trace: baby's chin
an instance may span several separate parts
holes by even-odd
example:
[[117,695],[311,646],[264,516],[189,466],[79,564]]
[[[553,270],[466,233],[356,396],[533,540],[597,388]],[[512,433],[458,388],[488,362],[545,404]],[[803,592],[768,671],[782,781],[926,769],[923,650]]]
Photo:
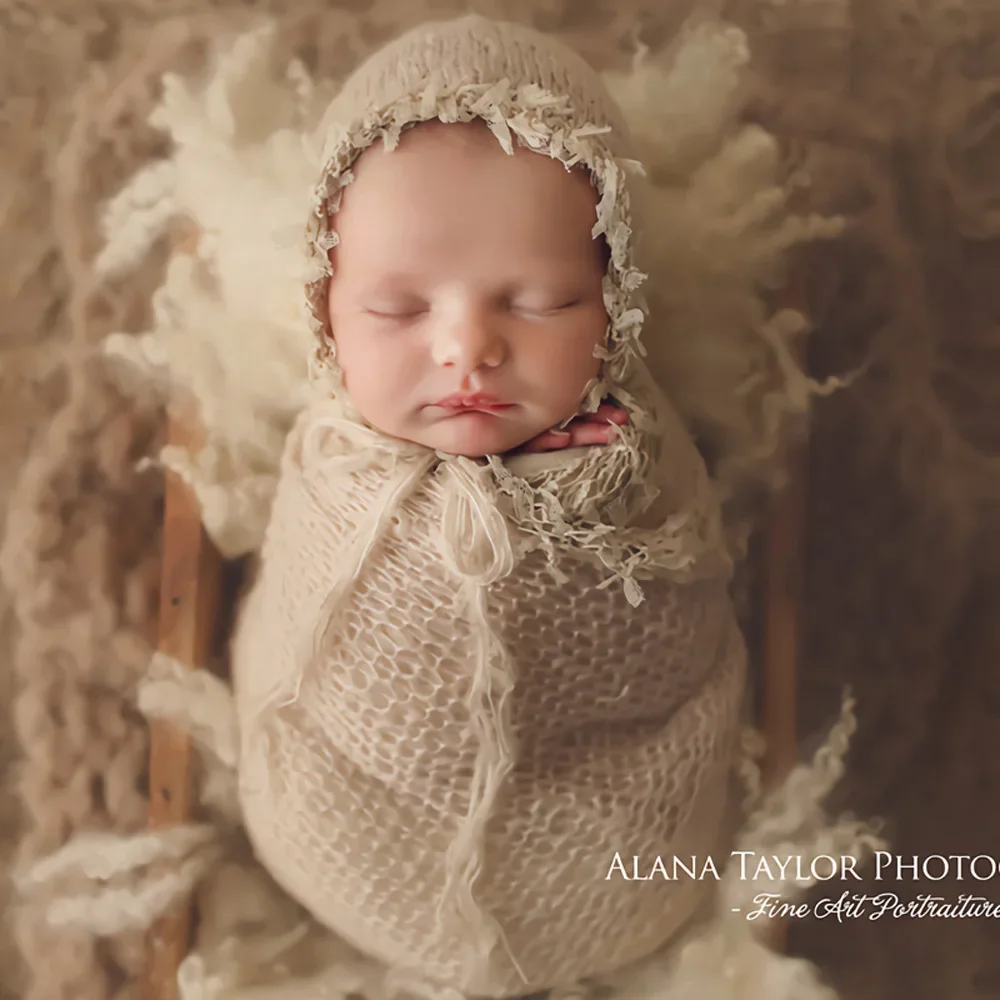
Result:
[[408,440],[439,452],[471,458],[478,458],[510,452],[531,440],[544,430],[526,426],[519,421],[513,421],[501,415],[478,412],[470,412],[452,416],[435,422],[427,427],[416,428],[406,436]]

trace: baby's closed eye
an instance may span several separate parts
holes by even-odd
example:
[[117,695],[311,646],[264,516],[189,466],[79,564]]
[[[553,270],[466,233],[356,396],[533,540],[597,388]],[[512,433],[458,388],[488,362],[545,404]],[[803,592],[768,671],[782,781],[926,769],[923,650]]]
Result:
[[[498,298],[493,305],[497,312],[524,315],[541,316],[562,313],[584,304],[584,298],[579,295],[568,294],[550,295],[533,294],[522,296],[503,296]],[[443,311],[426,301],[414,299],[383,301],[367,304],[363,310],[367,315],[380,319],[400,321],[412,320],[430,315],[436,311]]]
[[373,303],[366,306],[363,311],[372,317],[399,321],[416,319],[428,313],[430,308],[428,303],[414,299],[401,299]]
[[580,305],[583,300],[580,296],[539,296],[535,295],[516,298],[507,303],[507,307],[511,312],[541,315],[563,312]]

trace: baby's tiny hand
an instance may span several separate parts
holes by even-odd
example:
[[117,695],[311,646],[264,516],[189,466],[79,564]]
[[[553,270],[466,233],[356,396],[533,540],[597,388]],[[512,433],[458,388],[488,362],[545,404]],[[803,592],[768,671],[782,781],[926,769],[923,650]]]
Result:
[[553,451],[586,446],[597,446],[609,444],[617,434],[616,427],[627,423],[628,417],[624,410],[612,404],[602,404],[595,413],[582,415],[573,419],[563,431],[545,431],[519,448],[519,452],[527,454]]

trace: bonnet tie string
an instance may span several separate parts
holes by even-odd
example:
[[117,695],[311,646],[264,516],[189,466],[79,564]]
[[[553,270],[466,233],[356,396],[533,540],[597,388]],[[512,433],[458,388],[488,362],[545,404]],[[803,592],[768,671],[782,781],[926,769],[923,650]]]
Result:
[[442,522],[442,553],[445,563],[450,570],[470,583],[485,586],[504,578],[514,569],[515,559],[508,523],[499,508],[496,496],[486,485],[491,470],[467,458],[460,457],[447,461],[445,481],[446,497]]
[[467,812],[446,854],[446,881],[438,912],[443,931],[448,907],[457,929],[468,939],[467,967],[474,970],[488,960],[499,942],[513,966],[526,984],[527,978],[513,954],[500,923],[478,905],[472,890],[484,867],[487,825],[504,779],[513,767],[516,754],[510,703],[515,681],[512,660],[488,613],[488,587],[511,573],[516,563],[509,526],[487,481],[491,470],[465,457],[447,459],[442,476],[445,499],[441,530],[441,552],[446,565],[461,581],[458,598],[465,603],[472,647],[471,678],[468,703],[471,727],[478,741],[470,785]]

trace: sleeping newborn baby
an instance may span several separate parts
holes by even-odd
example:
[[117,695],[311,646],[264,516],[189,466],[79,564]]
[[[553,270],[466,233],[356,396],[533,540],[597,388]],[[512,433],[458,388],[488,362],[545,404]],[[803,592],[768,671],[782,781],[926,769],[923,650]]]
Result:
[[693,879],[632,881],[613,870],[614,857],[701,859],[727,849],[731,778],[743,708],[745,655],[728,592],[730,572],[711,483],[688,432],[645,371],[638,340],[645,318],[635,294],[643,278],[633,262],[629,138],[595,71],[561,44],[526,29],[470,17],[417,29],[376,54],[347,81],[324,120],[325,155],[309,237],[317,271],[307,290],[331,398],[306,410],[289,436],[258,574],[242,610],[232,652],[242,742],[240,792],[246,826],[261,863],[316,919],[396,973],[468,996],[507,997],[562,986],[621,967],[659,949],[688,921],[711,885]]

